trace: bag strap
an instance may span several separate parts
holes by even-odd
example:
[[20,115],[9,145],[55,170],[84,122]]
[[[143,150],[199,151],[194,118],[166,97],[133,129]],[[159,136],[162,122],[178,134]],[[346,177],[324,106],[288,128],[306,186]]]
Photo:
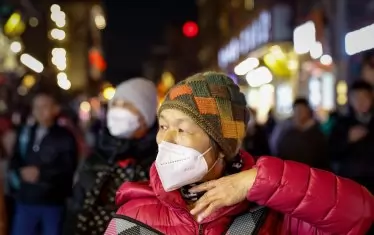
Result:
[[127,216],[123,215],[115,214],[112,219],[105,234],[106,235],[138,234],[145,235],[164,235],[164,234],[152,227],[142,222]]
[[231,224],[226,234],[233,235],[241,235],[243,234],[254,235],[258,234],[262,224],[264,223],[268,213],[268,208],[261,206],[257,206],[255,207],[250,209],[250,211],[243,214],[239,216],[237,216]]

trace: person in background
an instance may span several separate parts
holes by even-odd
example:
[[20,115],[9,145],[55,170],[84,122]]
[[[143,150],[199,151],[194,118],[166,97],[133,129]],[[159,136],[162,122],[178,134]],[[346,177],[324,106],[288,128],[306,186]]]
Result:
[[3,188],[4,188],[3,182],[1,182],[0,185],[0,235],[6,235],[7,233],[7,216],[6,212],[5,197]]
[[329,137],[330,136],[333,129],[335,125],[337,120],[339,117],[339,113],[337,111],[334,111],[330,112],[328,117],[326,121],[325,122],[321,124],[321,129],[324,134]]
[[[3,137],[3,143],[6,155],[6,159],[3,161],[4,177],[4,187],[5,201],[7,220],[8,224],[7,225],[8,230],[11,229],[13,221],[15,205],[15,201],[14,194],[17,189],[13,188],[9,181],[10,175],[8,169],[11,158],[14,154],[16,148],[23,151],[25,150],[25,145],[22,143],[24,138],[26,140],[28,139],[23,136],[27,136],[29,131],[35,123],[33,119],[29,114],[29,110],[25,107],[23,107],[24,112],[16,113],[12,116],[13,129],[7,132]],[[18,146],[15,145],[18,144]]]
[[374,52],[372,49],[364,54],[364,56],[361,69],[361,75],[363,80],[368,83],[374,87]]
[[[78,181],[74,187],[74,196],[71,202],[69,216],[70,220],[66,222],[66,229],[65,234],[93,234],[93,232],[103,233],[112,215],[116,210],[114,201],[116,191],[122,182],[131,181],[140,181],[148,179],[148,169],[154,160],[157,153],[156,135],[158,126],[156,122],[157,98],[156,87],[151,81],[143,78],[134,78],[126,81],[117,86],[115,94],[109,104],[106,121],[107,129],[103,130],[98,137],[98,145],[84,163],[78,174]],[[75,228],[69,227],[69,224],[75,226]]]
[[14,132],[11,123],[4,118],[0,123],[1,127],[0,134],[0,235],[6,235],[8,226],[8,219],[6,199],[6,193],[7,171],[7,163],[8,165],[10,151],[9,146],[14,138]]
[[46,92],[38,92],[32,102],[32,112],[37,123],[29,129],[17,138],[16,146],[19,147],[19,140],[23,143],[23,149],[16,148],[10,163],[11,176],[10,180],[14,188],[17,188],[15,216],[12,231],[13,235],[35,234],[40,225],[42,235],[57,235],[61,233],[61,224],[63,217],[65,202],[71,192],[72,182],[77,161],[77,147],[75,139],[71,132],[64,128],[58,125],[56,119],[59,113],[59,105],[53,95]]
[[73,119],[67,115],[60,115],[58,118],[58,124],[67,129],[73,134],[77,142],[79,159],[86,157],[86,153],[88,153],[88,147],[85,140],[84,135],[81,130],[77,122],[76,124]]
[[364,185],[374,194],[374,124],[373,93],[372,86],[368,83],[364,81],[357,81],[350,87],[349,94],[349,99],[351,110],[349,114],[338,119],[330,138],[330,147],[332,159],[340,166],[337,171],[339,175],[350,178]]
[[272,154],[286,160],[291,160],[300,162],[316,168],[325,169],[329,169],[329,165],[327,139],[322,132],[319,124],[314,118],[313,112],[308,101],[304,98],[299,98],[294,101],[293,108],[293,115],[291,119],[287,120],[283,123],[278,125],[274,131],[270,141],[272,150]]
[[266,131],[267,136],[271,136],[273,131],[277,124],[274,113],[274,110],[272,109],[270,109],[268,113],[268,118],[264,126]]
[[254,157],[265,156],[263,155],[268,155],[270,154],[270,150],[268,142],[268,137],[264,127],[258,124],[256,120],[256,112],[254,109],[250,109],[250,120],[248,123],[247,127],[246,136],[243,141],[243,149],[251,153]]
[[[122,230],[140,231],[135,225],[156,230],[153,234],[183,235],[188,234],[211,235],[220,235],[225,234],[236,217],[261,205],[269,208],[269,213],[262,218],[262,223],[239,227],[242,231],[234,234],[252,234],[254,225],[256,234],[325,235],[335,234],[354,235],[364,235],[374,218],[374,200],[372,195],[362,186],[350,180],[338,177],[331,173],[313,168],[301,163],[286,161],[273,157],[262,157],[256,163],[250,155],[240,150],[249,118],[246,99],[239,89],[227,75],[215,72],[204,72],[190,77],[173,86],[158,110],[159,130],[157,135],[158,151],[156,160],[150,169],[150,182],[125,182],[118,191],[116,200],[120,208],[106,230],[105,235],[133,234]],[[243,224],[252,217],[246,217],[236,222]],[[123,222],[131,221],[131,225]],[[228,234],[233,234],[229,229]]]

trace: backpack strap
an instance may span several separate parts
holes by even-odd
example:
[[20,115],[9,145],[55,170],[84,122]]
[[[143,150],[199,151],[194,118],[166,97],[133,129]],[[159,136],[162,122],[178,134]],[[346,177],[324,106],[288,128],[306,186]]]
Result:
[[163,233],[162,233],[148,225],[141,222],[130,217],[122,215],[115,214],[110,222],[104,235],[139,235],[163,235]]
[[226,234],[229,235],[240,235],[245,234],[250,235],[254,235],[258,234],[259,230],[264,222],[267,216],[268,212],[268,208],[261,206],[257,206],[255,207],[250,209],[250,211],[243,214],[239,216],[237,216],[231,224]]

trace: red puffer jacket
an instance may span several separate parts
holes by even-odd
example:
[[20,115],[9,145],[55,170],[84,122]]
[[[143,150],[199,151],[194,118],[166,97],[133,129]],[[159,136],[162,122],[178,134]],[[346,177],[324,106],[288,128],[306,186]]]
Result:
[[[363,235],[374,219],[374,199],[366,189],[349,180],[337,177],[331,173],[314,169],[302,164],[278,159],[271,157],[263,157],[258,160],[256,165],[258,172],[255,182],[248,194],[248,200],[275,209],[267,218],[260,231],[260,235],[328,235],[332,234],[351,235]],[[195,234],[216,235],[224,234],[235,215],[246,209],[249,203],[244,202],[228,208],[222,208],[198,224],[190,214],[184,201],[178,191],[166,193],[163,189],[155,167],[153,165],[150,173],[151,179],[149,183],[124,183],[117,193],[117,204],[121,205],[116,214],[128,216],[144,223],[166,234],[191,235]],[[242,154],[247,169],[254,160],[247,154]],[[110,224],[108,231],[113,230]]]

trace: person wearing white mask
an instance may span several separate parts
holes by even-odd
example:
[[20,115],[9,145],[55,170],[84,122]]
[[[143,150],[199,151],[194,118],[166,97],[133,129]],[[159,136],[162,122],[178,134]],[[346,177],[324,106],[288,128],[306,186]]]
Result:
[[[152,81],[142,78],[133,78],[123,82],[116,87],[116,91],[114,97],[110,100],[106,117],[106,128],[101,132],[97,138],[97,143],[92,155],[88,157],[78,175],[77,183],[74,187],[74,197],[69,209],[74,212],[69,214],[66,223],[64,234],[92,234],[92,232],[104,232],[111,214],[115,212],[115,206],[114,202],[115,192],[122,182],[127,181],[142,181],[148,179],[148,171],[150,166],[155,159],[157,152],[157,144],[155,140],[157,132],[156,113],[158,104],[156,88]],[[76,221],[71,221],[73,217]]]
[[251,234],[294,235],[298,234],[309,235],[315,234],[322,235],[340,234],[351,235],[365,235],[374,218],[374,198],[363,186],[325,171],[314,169],[301,163],[286,161],[273,157],[262,157],[255,161],[251,156],[240,149],[250,117],[245,97],[240,91],[239,87],[225,74],[214,72],[203,72],[190,77],[173,86],[158,110],[159,130],[157,136],[158,152],[155,163],[150,168],[150,182],[125,182],[117,192],[116,201],[119,207],[104,235],[137,234],[199,235],[221,235],[225,234],[236,235]]

